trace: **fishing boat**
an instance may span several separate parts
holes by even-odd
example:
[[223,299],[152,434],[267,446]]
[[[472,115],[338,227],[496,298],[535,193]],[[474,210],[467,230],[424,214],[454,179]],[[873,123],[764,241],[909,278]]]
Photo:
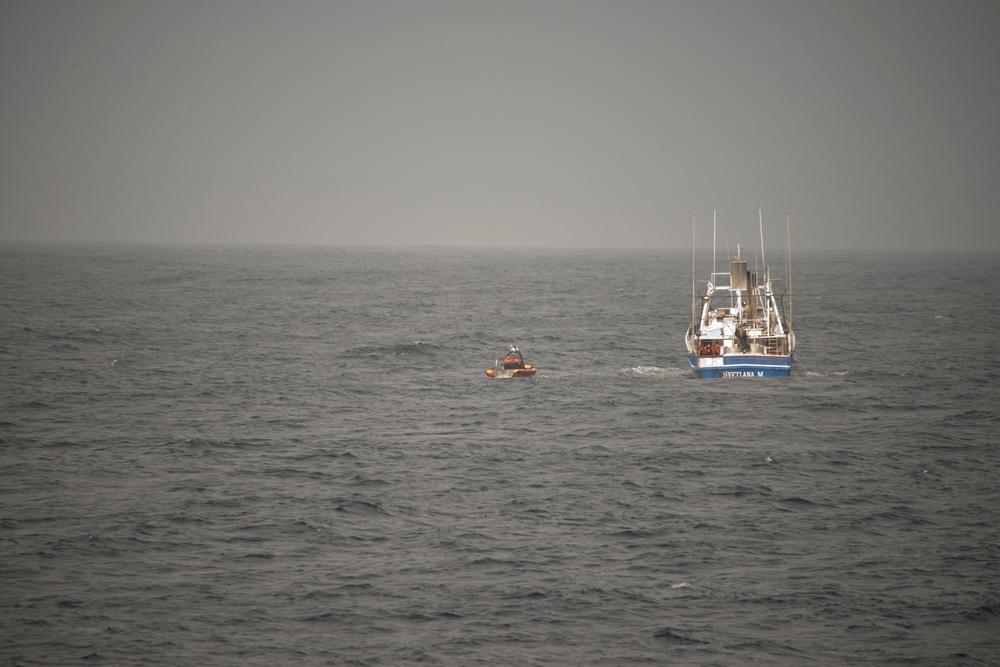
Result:
[[[764,258],[762,214],[758,210],[761,240],[760,260],[764,271],[751,270],[738,243],[735,257],[729,261],[728,272],[715,272],[715,244],[713,231],[713,270],[703,295],[698,297],[694,243],[694,217],[692,221],[692,319],[685,340],[691,368],[697,378],[726,378],[790,376],[792,369],[795,338],[791,325],[791,274],[788,215],[786,210],[786,291],[779,298],[774,292],[770,268]],[[784,298],[788,296],[788,314],[786,319]]]
[[506,378],[517,377],[522,378],[535,376],[537,369],[533,366],[525,362],[519,350],[515,345],[511,345],[501,362],[498,358],[494,367],[486,370],[486,376],[493,378]]

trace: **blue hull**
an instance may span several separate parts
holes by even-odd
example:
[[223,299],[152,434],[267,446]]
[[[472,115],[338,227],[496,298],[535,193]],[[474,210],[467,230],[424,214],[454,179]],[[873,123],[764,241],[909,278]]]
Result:
[[698,357],[689,355],[690,365],[697,378],[775,377],[786,377],[791,375],[792,363],[792,356],[766,356],[736,355],[720,357]]

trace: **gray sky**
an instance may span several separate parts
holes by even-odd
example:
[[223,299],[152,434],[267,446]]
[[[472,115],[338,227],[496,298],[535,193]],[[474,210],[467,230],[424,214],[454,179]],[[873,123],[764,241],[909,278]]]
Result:
[[769,245],[781,245],[785,208],[791,211],[793,245],[798,248],[1000,249],[997,161],[1000,157],[1000,2],[694,0],[687,2],[610,0],[396,1],[27,1],[0,4],[0,240],[53,240],[259,243],[686,248],[694,211],[709,239],[713,207],[722,227],[756,230],[756,210],[762,208]]

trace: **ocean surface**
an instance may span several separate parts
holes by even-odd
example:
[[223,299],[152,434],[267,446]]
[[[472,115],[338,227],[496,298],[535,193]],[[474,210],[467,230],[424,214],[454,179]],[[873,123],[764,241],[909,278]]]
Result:
[[[1000,663],[1000,307],[994,293],[1000,258],[995,254],[797,253],[793,258],[793,323],[798,343],[792,378],[695,380],[688,369],[682,338],[691,314],[690,251],[620,251],[36,245],[5,244],[0,256],[0,665],[80,665],[996,665]],[[514,342],[540,373],[533,379],[490,380],[484,372]]]

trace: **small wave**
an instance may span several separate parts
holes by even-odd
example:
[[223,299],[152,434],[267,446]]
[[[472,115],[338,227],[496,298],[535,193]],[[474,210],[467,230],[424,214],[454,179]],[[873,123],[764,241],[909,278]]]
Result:
[[252,444],[243,440],[224,440],[206,439],[195,437],[185,439],[184,444],[192,449],[213,450],[229,450],[233,449],[240,450],[245,450],[251,448]]
[[621,531],[617,534],[619,537],[633,539],[631,538],[640,539],[652,537],[652,534],[647,531],[645,531],[634,529],[626,529]]
[[495,567],[499,566],[508,567],[514,567],[522,565],[524,561],[498,558],[487,556],[482,556],[474,559],[468,563],[468,567]]
[[972,409],[945,418],[945,421],[980,421],[978,420],[992,421],[997,419],[996,414],[984,410]]
[[707,642],[688,636],[668,627],[664,627],[653,634],[655,638],[677,644],[696,645],[705,645]]
[[818,507],[817,503],[800,497],[795,497],[793,496],[776,501],[778,505],[789,509],[805,509]]
[[38,401],[29,401],[19,404],[17,407],[25,409],[49,409],[53,407],[48,404]]
[[361,514],[389,514],[380,504],[357,500],[343,500],[334,510],[335,512]]
[[379,346],[368,345],[353,349],[349,351],[351,356],[364,357],[397,357],[419,355],[436,355],[438,348],[436,345],[419,340],[411,343]]
[[990,601],[974,609],[969,611],[965,614],[968,619],[975,621],[988,621],[1000,617],[1000,602],[996,601]]
[[634,366],[636,367],[625,368],[620,372],[636,375],[644,375],[666,377],[675,377],[689,374],[690,370],[686,368],[680,368],[676,367],[670,368],[666,368],[654,366]]
[[769,455],[767,455],[762,461],[758,462],[752,464],[753,467],[772,466],[778,466],[782,465],[779,462]]
[[78,447],[82,444],[74,441],[66,440],[59,440],[57,441],[43,444],[42,447],[47,449],[50,448],[65,448]]

